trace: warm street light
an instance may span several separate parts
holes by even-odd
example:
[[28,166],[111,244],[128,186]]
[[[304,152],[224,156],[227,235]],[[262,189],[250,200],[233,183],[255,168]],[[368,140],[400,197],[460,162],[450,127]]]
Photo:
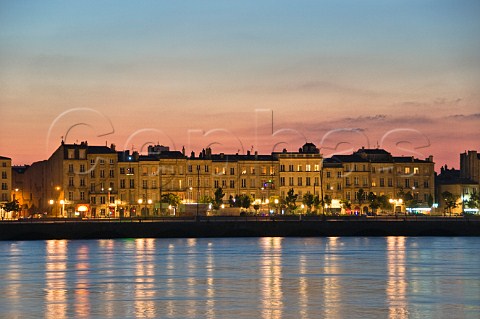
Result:
[[63,200],[60,200],[60,204],[62,205],[61,217],[64,217],[65,207],[65,200],[61,199]]
[[399,199],[389,199],[389,202],[392,204],[394,204],[394,211],[396,217],[397,213],[396,207],[400,207],[400,212],[401,210],[401,205],[403,204],[403,200],[401,198]]

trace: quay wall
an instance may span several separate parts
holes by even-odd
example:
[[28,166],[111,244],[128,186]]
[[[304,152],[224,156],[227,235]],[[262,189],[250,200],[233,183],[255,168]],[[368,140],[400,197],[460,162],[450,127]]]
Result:
[[95,239],[118,238],[180,238],[225,237],[317,237],[340,236],[480,236],[480,219],[463,219],[413,220],[404,219],[392,220],[321,220],[312,221],[290,220],[210,220],[206,219],[197,221],[197,219],[177,221],[173,220],[165,221],[132,220],[92,221],[77,221],[7,222],[0,222],[0,240],[34,240],[57,239]]

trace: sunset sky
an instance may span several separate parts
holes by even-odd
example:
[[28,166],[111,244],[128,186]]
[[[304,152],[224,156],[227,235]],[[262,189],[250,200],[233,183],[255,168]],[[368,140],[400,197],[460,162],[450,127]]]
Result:
[[362,147],[383,147],[395,155],[412,155],[423,158],[433,155],[437,170],[445,164],[459,168],[459,152],[480,148],[480,0],[427,0],[235,1],[231,0],[201,1],[10,1],[0,0],[0,155],[11,157],[16,165],[47,159],[58,146],[63,136],[68,144],[85,140],[94,145],[116,144],[118,149],[144,150],[146,143],[158,143],[197,152],[210,144],[214,152],[245,152],[252,149],[265,153],[284,148],[294,151],[306,141],[315,143],[325,156],[337,153],[347,153]]

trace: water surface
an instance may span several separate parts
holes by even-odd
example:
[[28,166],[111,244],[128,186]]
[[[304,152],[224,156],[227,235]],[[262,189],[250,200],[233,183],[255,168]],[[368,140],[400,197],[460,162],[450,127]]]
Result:
[[0,242],[0,318],[277,318],[480,318],[480,238],[409,237],[363,238],[337,237],[333,238],[239,238],[185,239],[65,240]]

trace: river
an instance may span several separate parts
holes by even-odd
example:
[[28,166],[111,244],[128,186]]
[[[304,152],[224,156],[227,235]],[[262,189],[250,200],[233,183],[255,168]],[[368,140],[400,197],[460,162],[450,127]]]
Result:
[[480,237],[363,237],[267,238],[165,239],[65,240],[31,241],[0,241],[0,318],[287,318],[480,318]]

